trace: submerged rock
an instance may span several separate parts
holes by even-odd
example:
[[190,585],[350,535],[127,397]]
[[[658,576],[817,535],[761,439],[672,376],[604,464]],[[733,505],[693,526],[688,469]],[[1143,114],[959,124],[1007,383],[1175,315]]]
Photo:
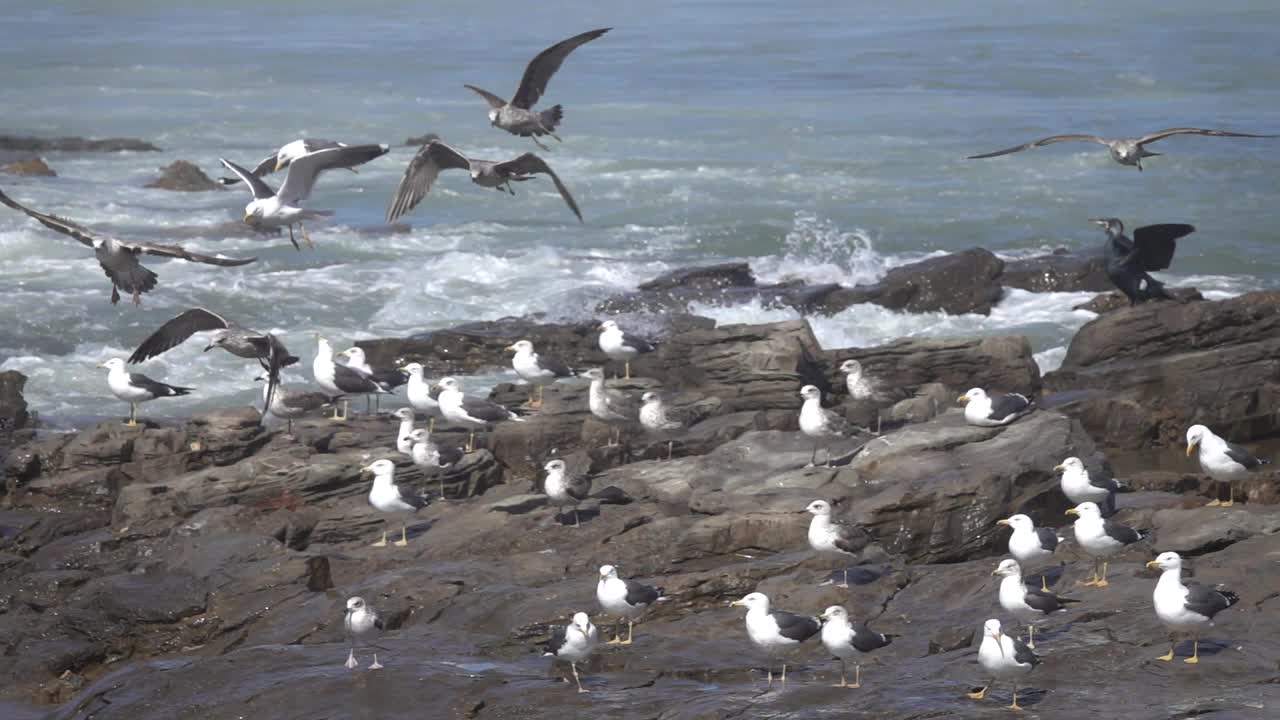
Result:
[[189,161],[178,160],[163,169],[160,177],[144,186],[150,188],[182,192],[193,192],[216,191],[227,189],[210,178],[197,166]]
[[46,163],[42,158],[36,157],[13,162],[0,166],[0,171],[13,175],[28,176],[55,177],[58,174],[51,168]]
[[146,141],[130,138],[87,139],[80,137],[41,138],[18,136],[0,135],[0,150],[23,151],[40,153],[51,152],[80,152],[161,151],[158,147]]

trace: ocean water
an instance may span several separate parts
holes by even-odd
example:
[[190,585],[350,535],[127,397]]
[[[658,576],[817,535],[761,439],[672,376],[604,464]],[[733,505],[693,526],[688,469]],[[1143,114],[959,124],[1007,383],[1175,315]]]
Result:
[[[398,1],[281,3],[123,0],[110,3],[0,3],[0,59],[5,71],[3,134],[131,136],[155,142],[163,153],[46,155],[58,178],[0,177],[0,187],[22,202],[113,234],[259,257],[258,263],[232,270],[153,260],[161,284],[139,307],[108,305],[109,286],[87,249],[8,210],[0,213],[0,367],[28,374],[27,398],[49,420],[121,414],[95,362],[128,352],[165,319],[193,305],[209,307],[252,327],[279,331],[305,363],[287,382],[307,383],[315,331],[344,346],[357,339],[413,333],[469,321],[545,310],[556,318],[585,319],[595,301],[670,268],[746,258],[765,282],[795,276],[849,284],[874,280],[896,264],[979,245],[1013,258],[1059,247],[1097,248],[1102,238],[1088,217],[1114,214],[1128,223],[1191,222],[1200,230],[1182,243],[1169,281],[1222,297],[1277,285],[1280,272],[1273,221],[1280,190],[1280,141],[1183,137],[1160,142],[1144,173],[1117,165],[1097,145],[1063,144],[993,160],[967,161],[965,156],[1064,131],[1128,136],[1180,124],[1280,133],[1280,6],[1266,0],[1211,3],[1175,0],[1156,5],[1100,2],[696,2],[509,4]],[[446,174],[396,234],[375,232],[412,149],[403,140],[432,131],[473,157],[506,158],[536,147],[487,126],[486,105],[463,82],[509,96],[529,58],[554,41],[603,25],[615,29],[574,53],[551,83],[543,104],[564,104],[563,142],[544,155],[577,197],[587,222],[578,225],[547,181],[523,183],[514,198],[472,186],[463,173]],[[359,171],[322,177],[309,206],[335,211],[332,221],[310,227],[318,248],[296,253],[286,240],[216,229],[243,216],[244,191],[186,194],[143,189],[164,164],[186,158],[215,175],[219,155],[250,164],[299,135],[393,145],[392,152]],[[870,345],[897,337],[1016,333],[1029,335],[1045,370],[1058,365],[1073,332],[1092,316],[1070,308],[1088,295],[1013,292],[987,317],[900,314],[867,305],[812,322],[826,346]],[[152,377],[199,388],[191,397],[151,403],[151,415],[179,415],[257,398],[250,364],[194,341],[140,367]],[[788,312],[746,305],[697,309],[726,323],[792,318]]]

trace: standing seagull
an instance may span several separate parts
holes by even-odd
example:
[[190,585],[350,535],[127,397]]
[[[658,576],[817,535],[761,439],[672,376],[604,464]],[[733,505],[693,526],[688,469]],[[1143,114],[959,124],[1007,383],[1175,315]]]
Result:
[[[1030,517],[1024,514],[1016,514],[1006,519],[997,520],[997,524],[1011,527],[1013,532],[1008,541],[1008,550],[1017,562],[1027,564],[1051,557],[1063,538],[1057,535],[1055,531],[1046,527],[1036,528]],[[1048,592],[1047,573],[1042,573],[1042,590]]]
[[606,320],[601,325],[598,346],[612,361],[624,361],[625,379],[630,379],[630,360],[640,354],[652,352],[655,348],[653,343],[637,336],[625,334],[614,320]]
[[129,402],[131,410],[127,426],[132,427],[137,426],[136,415],[137,404],[160,397],[189,395],[193,388],[170,385],[153,380],[142,374],[126,372],[124,359],[112,358],[98,364],[98,368],[105,368],[109,370],[107,381],[110,390],[117,398]]
[[[622,428],[638,422],[640,409],[634,397],[626,393],[605,387],[604,371],[598,367],[585,371],[582,375],[590,380],[588,403],[592,415],[608,424],[610,428],[609,448],[621,443]],[[615,429],[617,434],[616,441],[614,435]]]
[[[370,505],[381,512],[403,516],[415,513],[427,505],[426,500],[420,497],[402,494],[394,481],[394,464],[389,460],[381,459],[361,469],[362,472],[370,472],[375,476],[368,498]],[[402,539],[393,543],[397,547],[407,546],[407,524],[402,520]],[[387,547],[387,533],[384,527],[381,540],[373,544],[373,547]]]
[[1198,459],[1202,470],[1218,483],[1227,482],[1229,490],[1229,500],[1224,502],[1216,497],[1207,506],[1231,507],[1234,503],[1234,481],[1245,480],[1250,470],[1271,462],[1267,460],[1258,458],[1241,446],[1230,443],[1215,434],[1204,425],[1193,425],[1186,433],[1187,446],[1186,453],[1188,457],[1198,448]]
[[[452,467],[463,459],[463,448],[448,446],[441,447],[432,441],[428,430],[419,428],[412,431],[409,436],[412,446],[410,452],[414,465],[425,471]],[[444,478],[442,474],[438,476],[440,484],[440,495],[442,500],[447,499],[445,495]]]
[[1123,223],[1118,218],[1093,218],[1089,221],[1103,227],[1107,237],[1103,250],[1106,273],[1111,281],[1128,299],[1131,306],[1152,299],[1177,299],[1166,291],[1163,284],[1150,276],[1149,272],[1168,269],[1175,253],[1177,240],[1195,231],[1194,226],[1187,224],[1161,224],[1138,227],[1134,231],[1132,240],[1125,236]]
[[[978,655],[979,663],[992,679],[990,683],[979,690],[967,695],[972,699],[979,700],[983,699],[990,684],[999,679],[1015,679],[1029,673],[1039,664],[1040,660],[1030,647],[1016,638],[1003,634],[999,620],[990,618],[984,623],[983,636]],[[1017,710],[1023,709],[1017,703],[1017,682],[1013,681],[1012,702],[1008,709]]]
[[[398,369],[374,370],[367,361],[364,350],[358,346],[354,346],[337,354],[347,359],[347,366],[366,374],[382,387],[388,390],[392,390],[408,382],[408,374]],[[374,412],[379,411],[378,396],[374,393]],[[368,412],[369,395],[366,395]]]
[[[1218,613],[1238,603],[1240,598],[1235,592],[1206,587],[1194,582],[1185,585],[1181,580],[1182,559],[1176,552],[1165,552],[1146,564],[1148,568],[1159,568],[1162,572],[1153,594],[1155,612],[1161,621],[1170,628],[1173,633],[1189,631],[1193,638],[1193,655],[1185,659],[1185,663],[1198,664],[1198,643],[1201,630],[1206,627],[1213,626],[1213,617]],[[1167,662],[1173,660],[1176,641],[1175,637],[1167,654],[1156,659]]]
[[501,162],[469,158],[437,139],[431,139],[419,149],[405,171],[387,212],[386,219],[389,224],[411,210],[427,195],[442,169],[459,169],[469,171],[473,184],[516,195],[510,183],[527,181],[539,174],[548,175],[562,198],[579,220],[583,221],[579,206],[558,176],[542,158],[532,153],[525,153],[512,160]]
[[656,603],[665,600],[663,588],[645,585],[634,580],[624,580],[619,578],[615,566],[605,565],[599,568],[599,578],[596,591],[597,600],[605,613],[620,618],[625,618],[628,623],[628,637],[623,641],[620,636],[620,626],[615,626],[614,637],[608,644],[630,645],[633,641],[633,628],[635,619]]
[[1053,469],[1063,474],[1060,481],[1062,491],[1072,503],[1094,502],[1099,505],[1105,516],[1115,513],[1115,496],[1121,487],[1114,477],[1104,462],[1092,462],[1088,465],[1076,457],[1069,457]]
[[[1076,541],[1084,551],[1095,559],[1095,570],[1093,579],[1080,583],[1087,586],[1105,587],[1109,585],[1107,578],[1109,558],[1129,545],[1136,543],[1143,539],[1144,534],[1130,527],[1111,520],[1104,520],[1098,507],[1094,502],[1085,502],[1067,510],[1065,514],[1078,516],[1073,526]],[[1101,574],[1099,574],[1099,564],[1101,564]]]
[[[818,634],[821,628],[820,622],[816,617],[799,615],[779,610],[771,610],[769,598],[764,593],[754,592],[729,604],[748,608],[745,620],[748,637],[754,646],[764,651],[773,659]],[[786,663],[782,662],[781,684],[786,684]],[[769,685],[773,683],[772,662],[767,671]]]
[[648,391],[641,396],[641,406],[638,415],[641,426],[648,431],[666,437],[668,447],[667,460],[673,457],[673,435],[701,421],[714,412],[719,405],[718,399],[712,398],[710,404],[700,403],[678,407],[669,406],[660,392]]
[[527,340],[520,340],[505,349],[514,353],[512,364],[514,371],[534,388],[537,396],[531,393],[528,404],[532,408],[541,408],[543,401],[543,389],[545,385],[551,384],[560,379],[574,376],[574,371],[557,358],[541,355],[534,351],[532,343]]
[[577,505],[589,496],[591,485],[591,481],[588,475],[580,473],[568,474],[565,461],[558,459],[554,459],[546,463],[544,467],[547,473],[544,483],[544,490],[553,503],[557,505],[557,519],[563,512],[563,506],[570,505],[574,508],[574,527],[580,527]]
[[400,421],[397,432],[396,441],[396,448],[399,453],[406,455],[411,455],[413,441],[410,436],[414,430],[414,426],[415,416],[412,408],[399,408],[390,415]]
[[1007,425],[1035,409],[1035,403],[1022,394],[1016,393],[1003,394],[999,393],[988,394],[980,388],[973,388],[959,397],[958,401],[965,404],[964,416],[967,424],[985,427],[995,427]]
[[417,362],[404,365],[400,370],[408,374],[407,397],[412,407],[417,411],[426,414],[429,419],[428,430],[433,432],[436,419],[443,417],[437,399],[440,392],[439,388],[425,379],[423,366]]
[[821,441],[826,440],[827,454],[827,468],[832,466],[832,444],[838,439],[847,437],[858,430],[842,416],[834,411],[822,408],[821,403],[821,391],[814,385],[805,385],[800,392],[803,402],[799,415],[799,427],[804,435],[814,440],[813,450],[810,462],[807,467],[813,467],[816,463],[816,452]]
[[[1004,610],[1019,618],[1032,623],[1053,613],[1066,610],[1069,603],[1081,602],[1077,599],[1062,597],[1046,590],[1028,589],[1023,580],[1021,568],[1017,560],[1005,558],[991,574],[1003,577],[998,590],[999,603]],[[1034,649],[1034,624],[1028,624],[1028,647]]]
[[[367,374],[357,369],[336,363],[331,345],[327,339],[318,336],[318,351],[313,363],[313,376],[317,383],[326,391],[335,396],[343,396],[350,394],[371,394],[376,393],[391,394],[391,389],[380,384]],[[348,420],[349,401],[343,397],[342,416],[338,416],[336,408],[333,420]]]
[[503,406],[483,399],[466,397],[463,393],[457,380],[451,377],[447,377],[438,382],[440,390],[438,401],[443,417],[450,422],[467,427],[470,431],[465,452],[472,452],[474,448],[475,430],[488,430],[496,423],[507,421],[525,422],[522,418]]
[[847,683],[846,670],[846,662],[862,653],[868,653],[889,645],[896,636],[873,632],[863,623],[850,623],[847,611],[842,606],[829,606],[820,617],[823,621],[821,632],[821,639],[826,649],[841,661],[841,682],[833,687],[848,688],[860,688],[860,664],[855,661],[855,682],[851,684]]
[[245,222],[260,227],[289,227],[291,244],[300,251],[293,234],[293,224],[299,225],[303,239],[310,247],[314,247],[301,222],[308,219],[332,215],[330,211],[302,209],[302,204],[309,198],[318,177],[323,171],[338,168],[348,168],[365,163],[387,153],[389,145],[364,145],[335,147],[322,149],[293,158],[284,182],[277,193],[261,179],[237,164],[220,158],[221,163],[247,184],[252,194],[252,199],[245,207]]
[[120,291],[130,294],[135,305],[141,305],[141,295],[155,289],[158,275],[140,264],[139,256],[143,254],[172,258],[224,267],[240,266],[255,262],[257,258],[228,258],[191,252],[177,245],[165,245],[134,241],[125,241],[96,233],[70,220],[38,212],[23,206],[0,191],[0,203],[26,214],[50,229],[73,238],[94,250],[95,256],[106,275],[112,281],[111,304],[117,304],[121,298]]
[[544,645],[544,656],[551,656],[570,663],[572,673],[579,693],[590,692],[582,687],[576,667],[576,663],[584,661],[594,652],[598,643],[598,631],[585,612],[578,612],[573,615],[572,621],[569,625],[555,628],[550,639]]
[[[875,540],[865,528],[849,526],[832,520],[831,516],[833,511],[830,503],[823,500],[814,500],[804,510],[813,515],[808,531],[807,537],[811,548],[818,552],[844,558],[857,558],[864,549]],[[848,589],[848,567],[843,567],[843,582],[837,586]]]
[[[260,178],[288,167],[292,161],[307,154],[327,149],[349,147],[346,143],[331,140],[302,138],[287,143],[279,148],[276,152],[260,161],[250,173],[255,177]],[[218,183],[227,186],[243,182],[239,177],[233,178],[222,177],[218,179]],[[363,160],[345,168],[357,173],[355,165],[364,164]]]
[[1024,144],[1000,150],[968,157],[967,159],[980,159],[1000,156],[1060,142],[1079,141],[1095,143],[1106,146],[1113,160],[1122,165],[1135,166],[1141,172],[1143,158],[1161,155],[1147,150],[1144,145],[1175,135],[1199,135],[1225,137],[1270,138],[1278,135],[1254,134],[1233,132],[1224,130],[1182,127],[1161,130],[1136,138],[1125,138],[1109,139],[1087,134],[1067,134],[1050,136]]
[[558,43],[542,51],[527,65],[519,86],[510,102],[494,94],[469,84],[463,86],[482,96],[490,106],[488,116],[492,125],[519,137],[530,137],[541,149],[547,149],[537,138],[543,135],[549,135],[559,141],[555,131],[563,116],[562,106],[556,105],[541,111],[533,111],[533,107],[545,92],[552,76],[556,73],[567,56],[578,47],[607,33],[612,28],[603,28],[582,33]]
[[264,382],[263,397],[264,407],[274,416],[287,419],[287,433],[292,436],[292,421],[311,412],[331,406],[333,401],[329,396],[318,392],[291,391],[279,385],[272,388],[269,376],[260,374],[255,380]]
[[[344,620],[344,628],[350,641],[351,647],[345,667],[353,669],[359,666],[355,658],[354,651],[357,640],[367,642],[378,636],[385,628],[384,621],[374,608],[368,605],[362,597],[351,597],[347,602],[346,614]],[[376,651],[373,655],[373,662],[369,667],[370,671],[384,668],[378,661]]]

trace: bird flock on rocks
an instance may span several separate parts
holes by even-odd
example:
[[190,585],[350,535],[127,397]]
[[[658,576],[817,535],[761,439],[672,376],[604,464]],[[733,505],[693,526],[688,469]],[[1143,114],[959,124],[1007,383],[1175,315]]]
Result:
[[[378,413],[375,402],[405,386],[408,405],[390,414],[399,424],[395,450],[427,475],[457,466],[476,450],[476,434],[542,409],[547,385],[582,378],[588,380],[587,410],[609,428],[609,445],[621,444],[624,431],[637,428],[666,441],[669,460],[678,437],[707,415],[659,390],[638,396],[609,385],[604,368],[575,369],[521,339],[510,345],[513,372],[531,388],[528,401],[519,411],[466,393],[457,377],[428,381],[426,367],[414,361],[395,368],[371,368],[360,346],[335,353],[329,341],[319,335],[311,372],[320,392],[284,388],[281,373],[299,361],[274,333],[252,330],[212,310],[194,307],[169,320],[145,339],[128,359],[104,359],[109,392],[130,405],[128,425],[136,426],[138,403],[192,393],[193,388],[159,382],[126,367],[157,357],[202,332],[212,333],[205,350],[219,349],[260,364],[264,413],[285,419],[289,435],[295,420],[331,407],[335,423],[350,418],[349,397],[366,395],[366,412]],[[1025,642],[994,617],[982,623],[977,660],[988,679],[1012,683],[1012,708],[1018,709],[1018,684],[1043,661],[1035,652],[1036,625],[1085,601],[1050,591],[1048,565],[1062,546],[1073,544],[1096,564],[1086,587],[1107,588],[1109,559],[1150,537],[1112,519],[1121,487],[1105,466],[1071,456],[1055,468],[1075,519],[1070,540],[1018,513],[998,523],[1009,527],[1008,554],[991,573],[1000,577],[995,605],[1028,630]],[[242,219],[254,228],[287,228],[294,249],[313,244],[303,224],[332,213],[306,206],[320,176],[330,170],[355,169],[388,153],[388,145],[300,139],[286,143],[250,169],[225,158],[220,162],[234,177],[220,179],[224,185],[243,184],[251,195]],[[747,640],[771,659],[766,675],[772,685],[774,661],[781,660],[781,683],[786,683],[787,654],[815,636],[840,665],[840,687],[861,687],[860,656],[890,645],[896,636],[872,631],[838,604],[813,615],[774,609],[767,594],[752,592],[730,604],[744,608]],[[544,158],[528,151],[504,162],[472,158],[431,134],[408,164],[385,213],[389,223],[413,210],[427,196],[442,170],[465,170],[475,185],[514,195],[514,185],[545,174],[578,221],[584,220],[578,202]],[[195,253],[182,247],[116,239],[62,218],[32,210],[0,191],[0,203],[90,247],[111,283],[111,303],[127,294],[135,305],[158,284],[157,274],[140,263],[143,254],[231,268],[256,260]],[[529,62],[510,100],[470,84],[464,86],[486,100],[490,125],[548,150],[540,138],[555,139],[564,115],[561,105],[535,109],[569,53],[609,32],[610,27],[583,32],[546,48]],[[1106,235],[1103,251],[1107,275],[1131,303],[1174,298],[1149,273],[1169,268],[1178,240],[1195,231],[1188,223],[1139,226],[1129,238],[1119,218],[1096,218]],[[1216,616],[1240,600],[1234,592],[1182,580],[1183,558],[1165,551],[1146,564],[1161,573],[1153,591],[1154,612],[1175,640],[1160,661],[1174,660],[1177,637],[1190,637],[1194,652],[1184,662],[1198,663],[1200,638]],[[635,621],[666,599],[663,589],[621,577],[613,564],[599,567],[596,596],[601,612],[617,621],[610,644],[631,645]],[[864,557],[877,541],[868,530],[836,520],[834,502],[816,498],[800,511],[812,515],[807,537],[812,552],[841,562],[839,588],[849,587],[848,563]],[[1109,139],[1087,134],[1054,135],[970,158],[992,158],[1063,142],[1102,144],[1117,163],[1143,170],[1143,159],[1160,156],[1146,146],[1176,135],[1245,138],[1276,136],[1179,126],[1132,138]],[[1186,432],[1186,455],[1197,453],[1202,472],[1229,486],[1228,499],[1209,504],[1229,508],[1235,501],[1234,484],[1268,461],[1196,424]],[[821,388],[804,384],[796,425],[812,448],[810,467],[824,448],[827,467],[857,455],[862,446],[837,459],[832,447],[864,432],[840,412],[824,406]],[[407,547],[407,523],[431,498],[400,489],[393,460],[379,457],[361,469],[373,478],[367,503],[402,525],[398,540],[384,529],[375,547]],[[965,423],[986,428],[1003,428],[1036,410],[1035,401],[1023,395],[972,388],[960,396]],[[545,643],[546,654],[568,663],[578,692],[585,692],[577,666],[596,652],[600,633],[586,612],[579,611]],[[591,496],[591,478],[555,457],[545,462],[543,489],[565,526],[565,508],[573,510],[573,527],[581,524],[577,506]],[[633,359],[661,348],[610,319],[600,323],[596,347],[631,380]],[[343,625],[352,643],[345,667],[357,668],[357,644],[370,645],[388,627],[382,616],[362,597],[349,598]],[[841,364],[850,398],[877,398],[882,389],[857,359]],[[443,446],[432,439],[437,423],[468,431],[465,447]],[[274,190],[265,178],[286,169],[284,182]],[[1026,583],[1028,570],[1040,570],[1039,585]],[[847,680],[847,662],[855,662],[853,683]],[[991,682],[969,696],[983,699]],[[369,669],[383,668],[375,653]],[[429,419],[426,427],[415,427],[419,416]],[[443,475],[438,497],[446,499]]]

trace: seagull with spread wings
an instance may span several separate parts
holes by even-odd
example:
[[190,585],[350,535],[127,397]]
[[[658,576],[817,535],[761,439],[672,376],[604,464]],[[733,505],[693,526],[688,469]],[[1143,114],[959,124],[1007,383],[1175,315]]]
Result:
[[246,265],[255,262],[257,258],[231,258],[194,253],[176,245],[166,245],[124,240],[98,234],[74,222],[57,216],[41,213],[21,205],[0,191],[0,203],[26,214],[48,228],[73,238],[94,250],[97,260],[112,283],[111,304],[117,304],[121,298],[120,291],[131,294],[134,305],[140,305],[142,294],[156,288],[158,274],[141,265],[138,257],[143,254],[182,259],[187,261],[227,267]]
[[1146,145],[1174,135],[1198,135],[1220,137],[1235,137],[1258,138],[1279,137],[1272,134],[1258,134],[1242,133],[1223,130],[1186,127],[1163,129],[1135,138],[1122,138],[1110,139],[1088,134],[1068,134],[1054,135],[1016,146],[987,153],[970,156],[966,159],[983,159],[1015,153],[1051,144],[1074,141],[1095,143],[1106,146],[1113,160],[1122,165],[1135,166],[1141,172],[1143,158],[1161,155],[1146,149]]
[[505,162],[470,159],[432,135],[411,160],[399,184],[385,218],[389,224],[411,210],[426,196],[442,170],[459,169],[470,172],[472,182],[480,186],[508,192],[515,195],[510,183],[530,180],[537,174],[549,175],[562,198],[582,223],[582,213],[566,186],[543,159],[531,152]]
[[[350,147],[346,143],[323,139],[300,138],[285,144],[274,153],[266,157],[255,166],[251,172],[254,177],[260,178],[286,168],[296,159],[310,153],[328,149]],[[230,186],[244,181],[239,177],[229,178],[222,177],[217,180],[222,185]],[[352,158],[355,162],[345,168],[357,173],[354,167],[368,161],[356,156]]]
[[537,140],[539,136],[548,135],[560,141],[555,131],[563,117],[562,105],[555,105],[545,110],[535,112],[532,108],[546,91],[550,79],[559,69],[565,59],[573,50],[607,33],[612,28],[603,28],[582,33],[558,43],[540,52],[527,66],[515,95],[508,101],[490,92],[469,84],[463,86],[483,97],[490,106],[488,117],[492,125],[518,136],[531,138],[540,149],[547,150],[546,146]]

